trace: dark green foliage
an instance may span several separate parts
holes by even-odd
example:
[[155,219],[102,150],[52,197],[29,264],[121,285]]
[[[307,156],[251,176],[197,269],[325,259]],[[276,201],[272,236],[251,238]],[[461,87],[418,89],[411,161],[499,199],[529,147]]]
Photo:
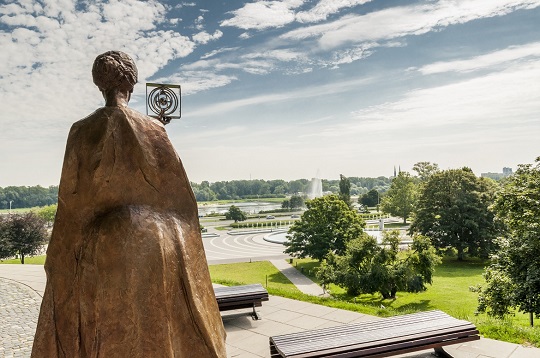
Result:
[[25,214],[13,214],[3,218],[0,224],[0,258],[12,256],[16,254],[20,255],[21,263],[24,264],[24,257],[38,254],[42,247],[46,243],[47,237],[47,233],[44,220],[38,217],[35,213],[30,212]]
[[318,278],[326,283],[332,282],[347,290],[349,294],[355,296],[362,293],[372,293],[379,292],[384,299],[395,298],[397,291],[416,292],[426,291],[426,284],[431,284],[435,267],[440,263],[440,259],[431,245],[428,238],[421,236],[415,236],[410,250],[400,252],[398,230],[384,233],[382,244],[378,245],[376,239],[366,234],[348,243],[346,253],[342,256],[334,254],[329,255],[326,261],[321,266],[317,274]]
[[11,200],[11,208],[29,208],[39,206],[44,206],[54,204],[56,204],[58,200],[58,186],[51,186],[47,188],[44,188],[38,185],[33,187],[23,186],[11,186],[3,188],[0,188],[0,208],[9,209]]
[[429,237],[436,248],[444,250],[452,247],[457,250],[459,260],[463,260],[466,254],[486,258],[495,247],[494,240],[497,234],[497,226],[494,222],[494,214],[489,209],[489,205],[493,202],[495,190],[491,181],[476,177],[469,168],[447,170],[433,174],[422,186],[411,230]]
[[375,189],[371,189],[371,190],[359,197],[358,201],[359,203],[368,207],[374,207],[378,204],[380,199],[379,195],[381,195]]
[[401,172],[393,180],[390,188],[381,202],[381,207],[383,212],[396,216],[402,217],[404,224],[415,208],[417,197],[417,188],[412,177],[406,172]]
[[[300,195],[308,190],[309,182],[307,179],[300,179],[287,182],[283,180],[256,180],[244,180],[222,181],[211,183],[204,181],[200,184],[191,182],[191,186],[197,201],[228,200],[255,198],[269,198],[284,197],[287,195]],[[356,195],[367,192],[368,190],[375,189],[382,193],[387,190],[390,185],[390,179],[385,177],[371,178],[365,178],[351,177],[347,179],[350,185],[349,190],[349,195]],[[322,179],[323,191],[330,191],[337,194],[340,190],[339,185],[341,180],[330,180]],[[45,203],[39,206],[50,204]]]
[[289,239],[285,244],[286,248],[285,252],[299,258],[311,257],[321,261],[331,251],[342,255],[345,251],[347,242],[356,238],[362,235],[365,224],[361,217],[336,195],[330,195],[306,201],[307,209],[302,216],[300,220],[296,221],[290,228],[289,233]]
[[236,222],[240,221],[244,221],[247,219],[247,215],[242,211],[241,212],[240,208],[234,205],[231,205],[228,212],[225,215],[226,219],[229,220],[233,220]]
[[282,208],[285,209],[291,209],[289,210],[299,209],[303,207],[304,205],[304,200],[301,196],[297,195],[292,195],[290,199],[284,200],[282,203]]
[[540,158],[538,157],[536,166],[528,165],[521,165],[513,176],[508,178],[498,195],[493,207],[499,221],[504,225],[504,231],[498,249],[485,273],[486,287],[480,289],[478,309],[499,317],[508,314],[514,309],[524,312],[528,312],[540,317]]
[[346,177],[344,175],[340,174],[340,179],[339,188],[340,190],[339,195],[340,199],[344,201],[346,204],[350,206],[351,204],[350,196],[351,184],[350,180]]

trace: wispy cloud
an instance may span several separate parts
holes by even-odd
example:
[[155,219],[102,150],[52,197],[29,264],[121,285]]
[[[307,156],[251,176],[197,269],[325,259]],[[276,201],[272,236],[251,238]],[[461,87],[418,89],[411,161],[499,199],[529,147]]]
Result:
[[260,1],[246,4],[241,8],[232,12],[233,17],[221,22],[221,26],[231,26],[247,30],[251,29],[262,30],[269,28],[281,27],[294,21],[295,19],[295,13],[294,9],[302,5],[305,0],[286,0],[282,1]]
[[296,14],[296,20],[303,23],[308,23],[321,21],[326,20],[328,16],[339,12],[340,10],[364,4],[369,2],[372,0],[319,0],[314,7],[306,11],[301,11]]
[[540,112],[540,60],[512,65],[506,70],[472,78],[441,86],[410,91],[401,100],[365,108],[353,113],[353,117],[357,124],[351,129],[378,131],[412,129],[425,131],[431,128],[453,128],[460,131],[471,131],[480,136],[483,128],[496,127],[511,123],[513,127],[536,121]]
[[451,25],[465,23],[477,19],[501,16],[520,9],[530,9],[540,6],[540,0],[506,0],[472,1],[462,0],[456,1],[442,0],[424,5],[415,5],[389,8],[363,15],[346,15],[337,20],[327,23],[299,28],[282,35],[283,39],[298,40],[303,40],[311,38],[316,38],[320,47],[327,50],[339,47],[345,44],[350,44],[374,41],[388,40],[410,35],[419,35]]
[[338,94],[357,87],[371,83],[374,80],[371,78],[363,78],[346,81],[341,81],[325,85],[286,92],[248,97],[239,100],[217,103],[189,113],[189,117],[210,116],[230,112],[244,107],[255,106],[262,104],[281,102],[292,102],[296,100],[316,97],[325,96],[329,93]]
[[502,64],[506,66],[510,63],[517,61],[523,61],[540,57],[540,42],[536,42],[519,46],[512,46],[508,48],[475,57],[469,59],[443,62],[438,62],[421,67],[419,70],[422,74],[431,74],[451,72],[468,72],[486,69],[492,70],[499,69]]

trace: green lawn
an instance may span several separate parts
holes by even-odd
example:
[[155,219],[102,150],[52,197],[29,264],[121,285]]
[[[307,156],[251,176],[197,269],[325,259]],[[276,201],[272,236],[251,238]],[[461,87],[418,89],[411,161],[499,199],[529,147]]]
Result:
[[[428,287],[427,291],[420,293],[411,293],[399,292],[395,300],[384,300],[378,294],[349,297],[344,290],[336,286],[330,286],[333,298],[322,298],[303,294],[280,272],[269,262],[235,263],[209,266],[213,282],[226,285],[237,285],[255,283],[261,283],[271,294],[377,316],[387,316],[434,309],[439,309],[457,318],[469,320],[475,324],[483,336],[499,340],[523,344],[529,344],[540,347],[540,328],[528,326],[528,315],[518,314],[505,320],[491,318],[484,314],[475,315],[477,304],[477,294],[470,291],[469,287],[483,282],[482,275],[485,263],[478,260],[468,260],[462,263],[446,257],[435,272],[433,285]],[[317,281],[313,274],[319,262],[309,259],[295,260],[294,265],[308,276]],[[26,264],[45,264],[45,255],[25,258]],[[20,264],[20,260],[1,260],[0,264]]]
[[[42,255],[38,256],[30,257],[25,257],[25,264],[29,264],[44,265],[45,261],[46,255]],[[20,259],[8,259],[4,260],[0,260],[0,264],[21,264],[21,263]]]
[[[396,300],[383,300],[379,294],[371,295],[367,294],[356,297],[349,297],[343,289],[331,284],[330,290],[335,297],[343,301],[354,302],[363,306],[363,312],[380,316],[387,316],[434,309],[439,309],[457,318],[468,320],[476,324],[482,335],[491,338],[510,342],[530,344],[540,347],[540,328],[529,326],[528,315],[519,313],[504,320],[495,319],[484,314],[476,315],[477,301],[477,293],[471,292],[468,287],[484,283],[482,274],[486,263],[482,261],[470,259],[462,262],[449,258],[445,258],[442,264],[437,267],[433,280],[433,284],[425,292],[417,293],[398,292]],[[308,259],[295,260],[298,269],[304,268],[304,273],[317,282],[314,273],[319,264],[316,260]]]

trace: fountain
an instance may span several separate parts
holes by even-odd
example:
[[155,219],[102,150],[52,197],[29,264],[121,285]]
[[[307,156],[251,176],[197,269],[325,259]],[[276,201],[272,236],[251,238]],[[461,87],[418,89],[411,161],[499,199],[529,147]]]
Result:
[[320,178],[312,178],[309,187],[307,194],[307,195],[309,199],[313,199],[318,197],[322,197],[322,182]]

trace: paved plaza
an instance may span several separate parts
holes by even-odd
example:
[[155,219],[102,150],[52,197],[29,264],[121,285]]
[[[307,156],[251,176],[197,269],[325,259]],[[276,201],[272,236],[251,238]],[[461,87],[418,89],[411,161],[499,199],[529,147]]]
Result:
[[[275,296],[271,296],[258,310],[263,319],[257,321],[251,320],[250,309],[222,312],[222,316],[227,335],[227,349],[228,357],[243,358],[269,357],[269,337],[288,333],[380,319],[376,317]],[[45,272],[42,265],[0,265],[0,357],[29,357],[31,350],[40,305],[46,282]],[[209,263],[219,263],[255,260],[269,260],[303,292],[314,295],[323,295],[322,289],[296,270],[284,259],[283,246],[266,242],[262,238],[263,234],[230,235],[220,234],[221,240],[203,239]],[[540,358],[540,349],[523,347],[519,345],[482,338],[481,340],[449,347],[445,349],[456,358]],[[433,357],[432,350],[400,356],[405,357],[425,358]]]

